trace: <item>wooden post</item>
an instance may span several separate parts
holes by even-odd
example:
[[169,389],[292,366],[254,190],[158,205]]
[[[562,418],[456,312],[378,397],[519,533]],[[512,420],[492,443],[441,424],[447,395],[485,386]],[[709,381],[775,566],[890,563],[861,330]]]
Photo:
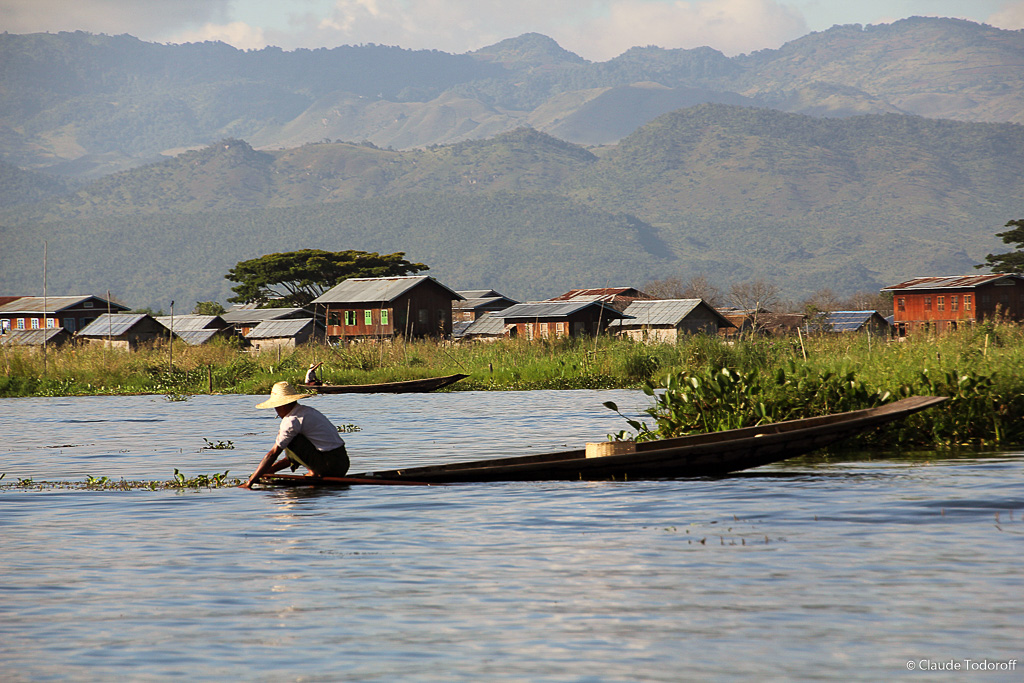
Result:
[[43,279],[43,289],[42,334],[43,332],[42,345],[43,375],[46,376],[47,366],[46,347],[47,313],[47,243],[44,239]]
[[169,330],[169,372],[173,372],[173,340],[174,332],[173,334],[174,311],[174,303],[173,299],[170,303],[170,322],[171,322]]
[[211,363],[208,367],[208,386],[209,388],[208,393],[211,394],[213,393],[213,366]]

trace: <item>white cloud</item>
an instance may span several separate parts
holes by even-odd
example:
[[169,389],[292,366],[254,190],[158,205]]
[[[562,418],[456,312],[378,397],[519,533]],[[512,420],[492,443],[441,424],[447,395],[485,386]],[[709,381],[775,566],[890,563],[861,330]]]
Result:
[[[333,45],[372,42],[419,49],[437,49],[458,53],[472,50],[527,32],[539,32],[556,39],[561,45],[591,60],[607,60],[636,45],[653,44],[670,48],[691,48],[709,45],[730,55],[778,45],[807,33],[807,24],[799,13],[775,0],[552,0],[415,0],[337,0],[331,15],[317,19],[307,17],[300,44]],[[266,31],[268,40],[294,43],[298,37]]]
[[166,35],[184,28],[198,26],[206,22],[226,20],[231,0],[0,0],[0,27],[11,33],[23,33],[69,31],[79,30],[114,35],[125,33],[147,40],[160,40]]
[[640,0],[617,0],[610,5],[606,15],[592,19],[567,31],[563,43],[568,49],[601,59],[608,59],[634,46],[651,44],[666,48],[690,48],[709,46],[730,55],[766,48],[773,48],[807,33],[807,25],[800,14],[783,6],[774,0],[722,0],[680,1],[659,3]]
[[988,18],[986,22],[996,27],[1011,30],[1015,30],[1024,29],[1024,0],[1015,0],[1012,2],[1008,2],[997,12]]
[[262,29],[250,26],[242,22],[232,22],[227,24],[216,24],[208,23],[196,30],[183,31],[167,38],[167,42],[178,43],[220,41],[241,49],[260,49],[268,45]]

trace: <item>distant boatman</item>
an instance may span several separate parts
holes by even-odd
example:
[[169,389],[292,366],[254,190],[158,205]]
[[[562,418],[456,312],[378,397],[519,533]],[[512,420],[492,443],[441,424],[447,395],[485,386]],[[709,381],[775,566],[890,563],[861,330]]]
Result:
[[305,375],[304,384],[308,386],[318,386],[322,385],[322,382],[317,375],[317,370],[324,362],[317,362],[315,363],[311,363]]
[[314,408],[299,404],[298,400],[308,398],[312,394],[299,394],[288,382],[282,381],[273,386],[269,399],[257,405],[258,409],[274,408],[281,420],[277,439],[243,487],[250,488],[262,475],[273,473],[290,466],[293,471],[301,465],[307,468],[313,477],[343,477],[347,472],[350,464],[344,441],[339,435],[337,429],[326,416]]

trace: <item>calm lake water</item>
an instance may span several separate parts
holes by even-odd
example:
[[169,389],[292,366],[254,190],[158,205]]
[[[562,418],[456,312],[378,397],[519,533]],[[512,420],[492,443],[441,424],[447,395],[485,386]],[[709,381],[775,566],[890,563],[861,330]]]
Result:
[[[6,681],[109,680],[395,681],[1020,680],[1024,677],[1024,571],[1024,453],[910,460],[876,452],[871,458],[802,460],[719,480],[475,484],[440,487],[357,487],[332,491],[286,490],[112,491],[0,488],[0,678]],[[271,445],[278,418],[252,406],[265,397],[197,396],[181,403],[147,396],[0,400],[0,482],[84,480],[88,475],[151,481],[221,472],[244,478]],[[339,424],[356,424],[363,430],[346,436],[355,471],[578,447],[626,426],[601,403],[613,399],[626,410],[646,407],[646,397],[630,390],[325,396],[309,400]],[[233,441],[233,450],[202,450],[205,441]]]

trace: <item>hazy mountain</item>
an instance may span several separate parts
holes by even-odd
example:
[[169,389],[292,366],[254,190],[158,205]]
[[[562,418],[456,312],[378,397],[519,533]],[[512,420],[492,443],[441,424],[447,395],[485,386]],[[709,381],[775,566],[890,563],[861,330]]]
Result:
[[1024,191],[1024,127],[1017,124],[969,123],[893,114],[823,119],[760,108],[704,104],[662,115],[612,146],[590,149],[526,128],[489,138],[404,151],[382,149],[371,144],[319,143],[282,150],[257,150],[242,140],[230,139],[153,164],[105,177],[64,198],[0,210],[0,264],[7,287],[26,292],[38,283],[38,244],[49,241],[51,290],[90,291],[109,288],[134,305],[164,306],[165,301],[226,300],[230,284],[222,277],[237,261],[270,252],[306,247],[406,252],[410,259],[431,264],[431,274],[456,288],[495,287],[518,299],[549,297],[575,286],[641,285],[655,278],[704,274],[723,287],[762,276],[796,299],[828,286],[840,294],[875,289],[913,276],[964,273],[1001,245],[994,235],[1006,221],[1019,215]]
[[1021,68],[1024,34],[953,19],[916,18],[879,26],[840,26],[793,41],[780,48],[729,58],[712,49],[674,50],[638,46],[607,62],[591,63],[544,36],[528,33],[464,55],[372,45],[286,52],[276,48],[245,52],[220,43],[158,45],[123,36],[100,36],[83,33],[0,35],[0,157],[22,168],[91,179],[228,138],[243,139],[260,149],[292,148],[311,142],[346,140],[402,149],[486,138],[527,124],[561,138],[584,144],[611,144],[663,113],[702,102],[751,105],[819,116],[901,113],[968,121],[1024,123],[1024,72]]

